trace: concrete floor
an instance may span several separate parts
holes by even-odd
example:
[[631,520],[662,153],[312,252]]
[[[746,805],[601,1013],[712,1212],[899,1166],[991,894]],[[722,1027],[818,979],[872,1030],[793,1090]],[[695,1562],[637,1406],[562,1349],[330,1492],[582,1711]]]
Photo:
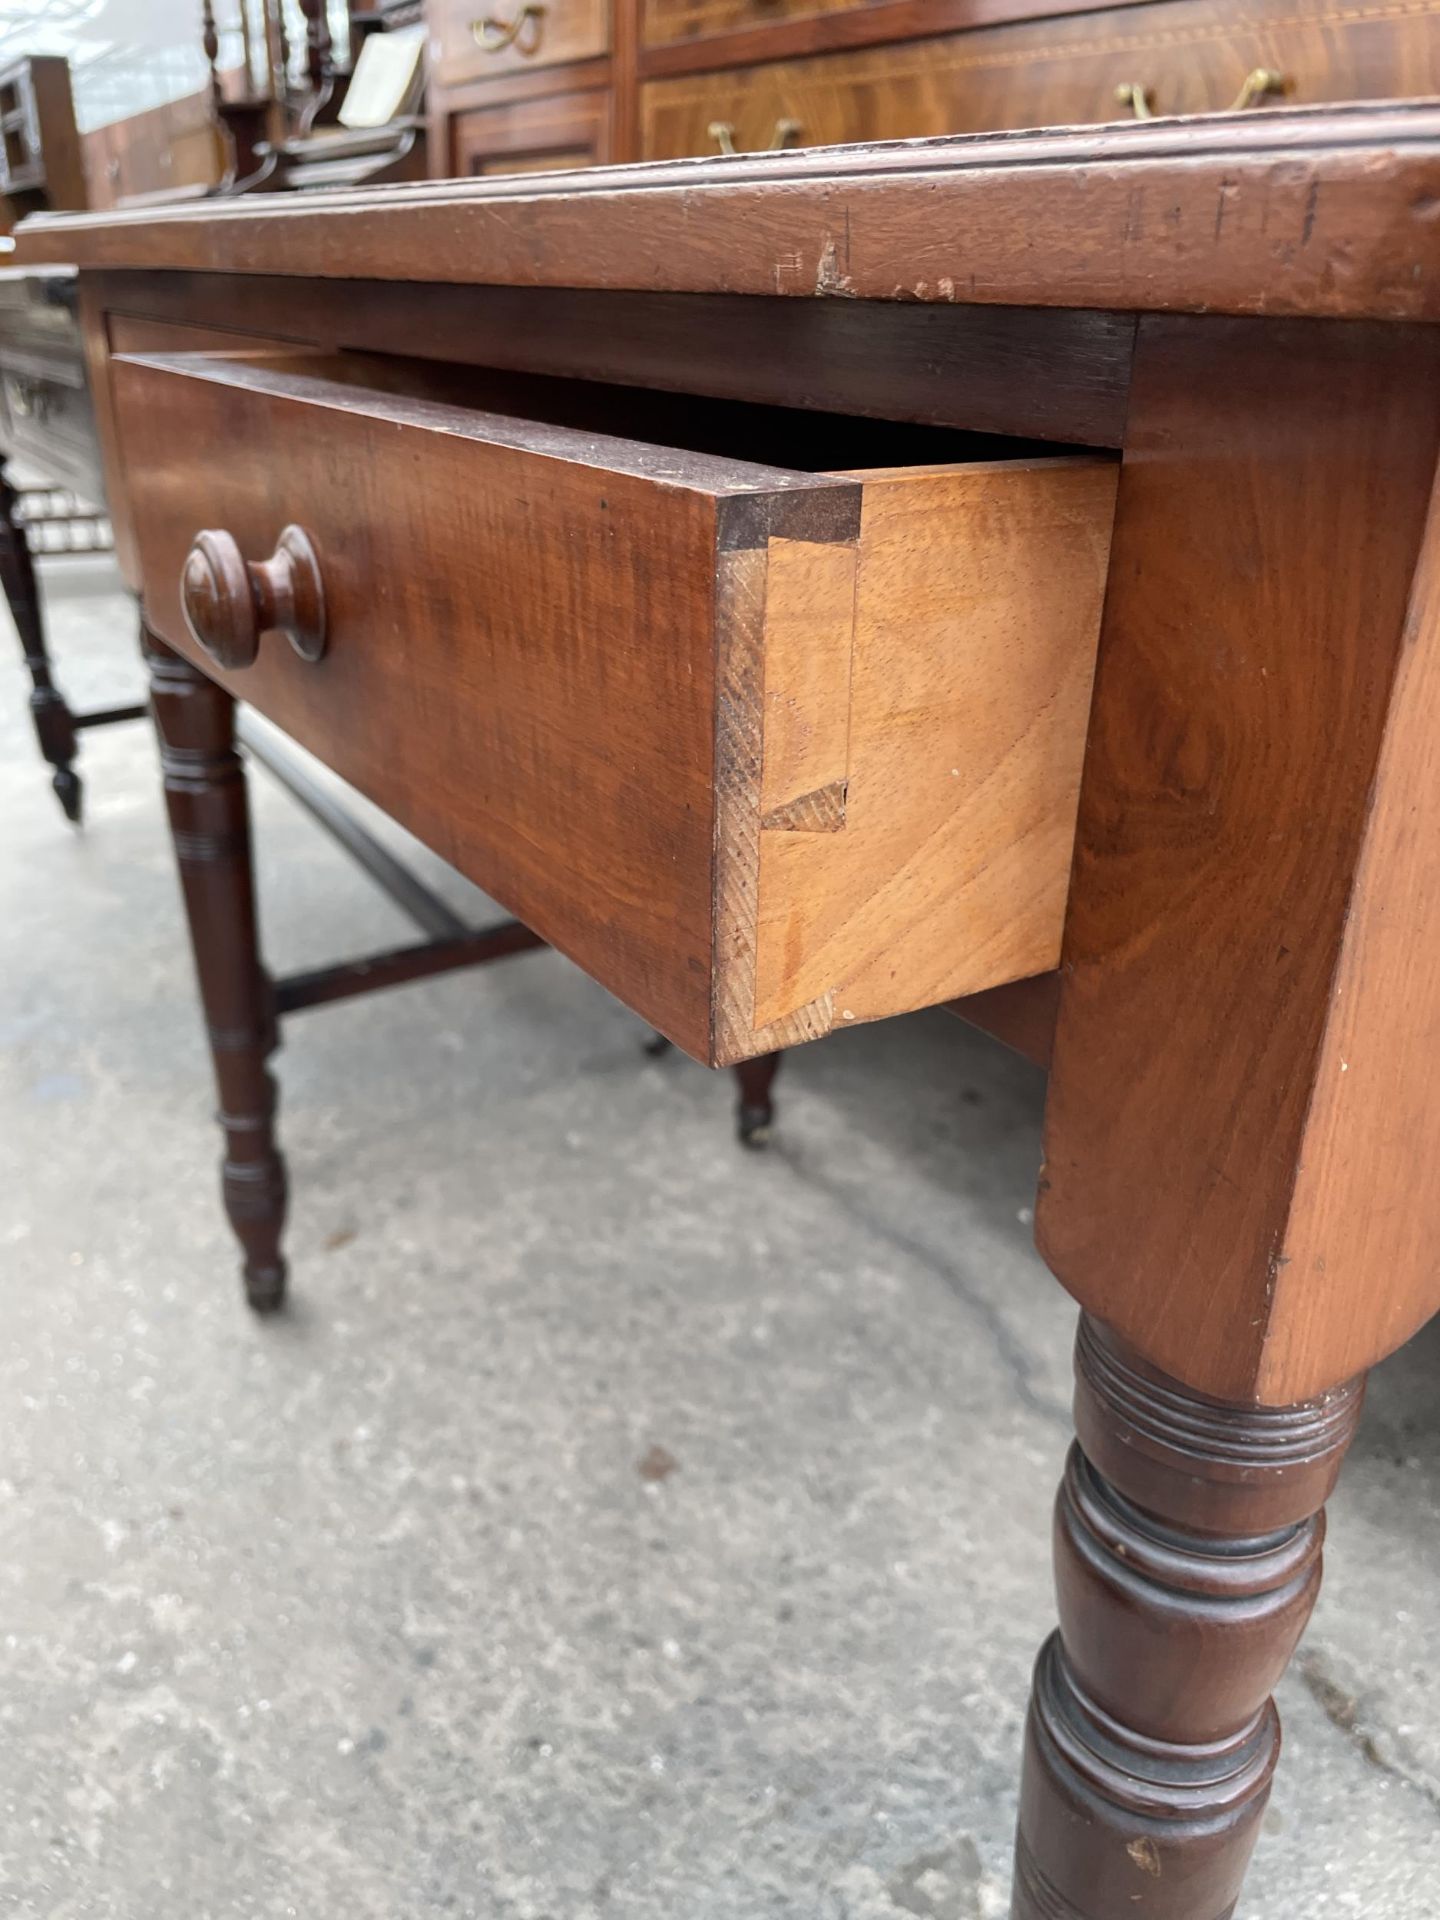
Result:
[[[0,1912],[52,1920],[472,1916],[477,1920],[974,1920],[1003,1915],[1027,1669],[1050,1620],[1048,1509],[1066,1445],[1071,1308],[1029,1245],[1042,1087],[1040,1075],[942,1015],[854,1032],[791,1057],[774,1151],[749,1158],[731,1140],[729,1083],[679,1059],[646,1060],[636,1020],[552,954],[306,1016],[279,1061],[292,1188],[293,1311],[264,1325],[244,1313],[217,1198],[210,1093],[147,729],[131,725],[86,739],[87,829],[66,829],[32,750],[21,674],[6,651],[0,673]],[[1433,1920],[1440,1911],[1440,1342],[1434,1327],[1380,1372],[1332,1521],[1331,1574],[1300,1663],[1282,1691],[1288,1751],[1243,1911],[1254,1920]],[[264,928],[278,969],[401,938],[395,913],[258,773]],[[106,560],[46,563],[55,645],[70,696],[86,704],[133,696],[132,616]]]

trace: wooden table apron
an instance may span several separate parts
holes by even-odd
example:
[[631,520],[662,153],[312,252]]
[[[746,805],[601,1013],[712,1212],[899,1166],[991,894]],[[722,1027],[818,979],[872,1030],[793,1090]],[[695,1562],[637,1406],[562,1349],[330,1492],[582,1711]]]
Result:
[[[316,198],[315,203],[28,222],[21,257],[79,263],[119,538],[135,567],[123,446],[107,403],[110,353],[243,346],[247,332],[309,349],[354,349],[1029,436],[1121,453],[1120,476],[1063,941],[1037,1214],[1039,1249],[1083,1309],[1077,1356],[1077,1437],[1056,1511],[1061,1630],[1040,1656],[1028,1733],[1014,1903],[1021,1920],[1222,1920],[1233,1910],[1279,1748],[1271,1693],[1318,1588],[1324,1502],[1355,1426],[1364,1372],[1440,1308],[1433,1045],[1440,1030],[1440,745],[1440,512],[1434,501],[1440,438],[1440,108],[1411,105],[804,153]],[[210,684],[167,648],[157,648],[162,706]]]

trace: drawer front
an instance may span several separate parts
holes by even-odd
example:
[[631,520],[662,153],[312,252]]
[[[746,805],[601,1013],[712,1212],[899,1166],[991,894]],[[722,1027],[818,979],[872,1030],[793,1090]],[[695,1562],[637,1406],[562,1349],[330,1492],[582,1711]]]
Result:
[[454,177],[548,171],[602,164],[609,156],[609,94],[602,89],[480,108],[454,116],[448,124],[452,146],[449,171]]
[[641,41],[645,47],[669,46],[730,33],[875,5],[875,0],[641,0]]
[[513,71],[585,60],[607,53],[610,42],[609,0],[431,0],[427,8],[431,78],[444,88]]
[[[1093,458],[810,475],[362,389],[266,364],[179,357],[112,362],[122,453],[137,532],[147,618],[157,632],[270,717],[693,1055],[717,1063],[1043,970],[1057,961],[1117,467]],[[266,617],[296,633],[269,632],[240,657],[207,585],[225,572],[208,537],[190,607],[210,652],[187,626],[180,576],[201,529],[221,530],[245,556]]]
[[645,157],[662,158],[715,151],[710,125],[727,122],[741,151],[767,146],[783,124],[799,125],[792,143],[811,145],[1031,126],[1079,124],[1129,116],[1119,90],[1138,88],[1155,114],[1188,114],[1226,109],[1240,98],[1249,76],[1263,71],[1281,78],[1284,90],[1257,96],[1256,109],[1275,99],[1299,104],[1440,93],[1440,0],[1377,7],[1343,0],[1276,0],[1246,9],[1243,19],[1215,0],[1164,0],[1161,4],[1031,22],[948,37],[652,82],[643,89],[642,140]]

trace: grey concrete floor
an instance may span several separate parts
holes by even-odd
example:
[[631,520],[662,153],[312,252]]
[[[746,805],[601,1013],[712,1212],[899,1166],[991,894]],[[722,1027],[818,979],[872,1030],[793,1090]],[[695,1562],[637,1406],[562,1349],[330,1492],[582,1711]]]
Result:
[[[0,675],[0,1912],[49,1920],[472,1916],[477,1920],[982,1920],[1002,1915],[1029,1662],[1051,1622],[1047,1514],[1066,1444],[1071,1307],[1034,1256],[1028,1230],[1043,1092],[1039,1074],[938,1014],[853,1033],[791,1057],[774,1151],[746,1157],[731,1140],[729,1083],[678,1058],[646,1060],[635,1020],[553,954],[304,1016],[278,1061],[292,1183],[293,1311],[266,1325],[246,1317],[218,1205],[208,1080],[147,729],[137,724],[86,739],[87,829],[65,827],[31,747],[20,671],[7,653]],[[1435,1327],[1380,1371],[1332,1523],[1330,1576],[1300,1663],[1282,1691],[1288,1749],[1243,1912],[1267,1920],[1431,1920],[1440,1910],[1440,1343]],[[313,826],[256,774],[265,935],[279,969],[394,941],[402,925]],[[77,702],[125,699],[138,684],[130,610],[106,560],[45,563],[56,655]]]

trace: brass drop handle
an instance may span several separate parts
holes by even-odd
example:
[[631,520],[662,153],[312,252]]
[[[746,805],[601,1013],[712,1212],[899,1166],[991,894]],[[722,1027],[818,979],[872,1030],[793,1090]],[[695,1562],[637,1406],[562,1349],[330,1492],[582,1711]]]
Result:
[[1246,77],[1238,94],[1229,111],[1244,111],[1257,104],[1270,94],[1283,94],[1289,90],[1290,82],[1288,76],[1277,70],[1262,67],[1252,70]]
[[1151,103],[1151,92],[1144,84],[1135,82],[1125,82],[1116,87],[1115,98],[1118,105],[1131,108],[1136,119],[1145,120],[1155,117]]
[[318,559],[308,535],[293,523],[282,531],[273,554],[262,562],[247,562],[236,539],[225,530],[203,530],[196,535],[181,571],[181,603],[186,624],[195,640],[219,666],[233,671],[253,664],[264,632],[282,631],[302,660],[318,661],[326,645],[325,603]]
[[546,7],[535,0],[526,0],[508,21],[493,15],[471,21],[471,35],[484,51],[498,54],[512,47],[528,58],[540,50]]
[[[776,151],[788,149],[798,144],[803,130],[803,123],[795,119],[782,117],[776,120],[767,150]],[[734,157],[739,152],[734,143],[734,123],[715,121],[707,129],[709,137],[715,141],[721,154]]]
[[[1289,91],[1291,83],[1287,75],[1275,69],[1257,67],[1247,75],[1238,94],[1227,110],[1233,112],[1245,111],[1255,106],[1269,94],[1283,94]],[[1131,108],[1136,119],[1146,120],[1154,117],[1151,89],[1139,82],[1123,82],[1117,87],[1115,96],[1118,105]]]

